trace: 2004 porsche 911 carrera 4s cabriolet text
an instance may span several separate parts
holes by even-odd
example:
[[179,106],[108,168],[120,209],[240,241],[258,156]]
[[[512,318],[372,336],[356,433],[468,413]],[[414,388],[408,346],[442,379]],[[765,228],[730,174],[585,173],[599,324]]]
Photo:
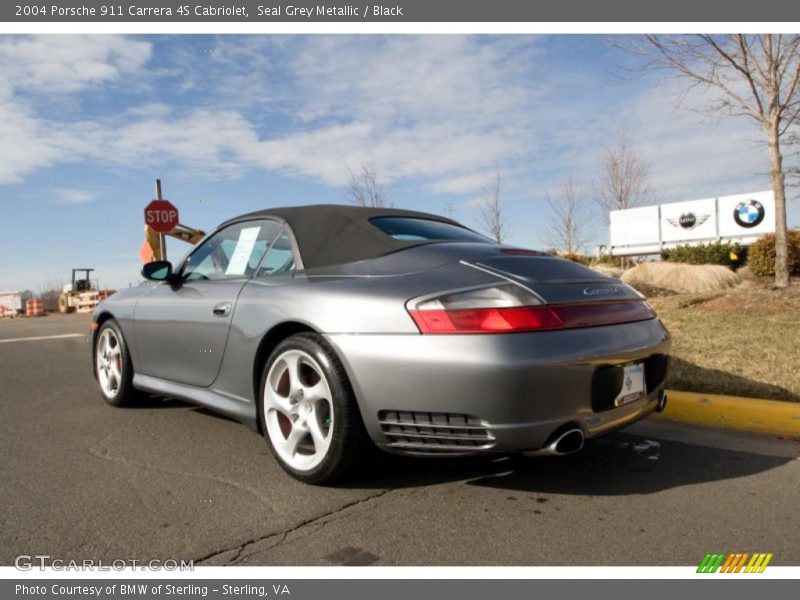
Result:
[[265,210],[230,219],[208,236],[176,267],[165,261],[146,263],[141,272],[149,282],[117,293],[100,304],[94,314],[93,366],[104,398],[114,406],[133,405],[142,392],[181,398],[231,416],[263,434],[276,460],[291,475],[305,482],[326,484],[353,470],[373,446],[404,454],[445,456],[508,452],[563,454],[580,450],[586,440],[625,426],[664,407],[669,335],[643,297],[629,286],[566,259],[498,244],[447,218],[405,210],[318,205]]

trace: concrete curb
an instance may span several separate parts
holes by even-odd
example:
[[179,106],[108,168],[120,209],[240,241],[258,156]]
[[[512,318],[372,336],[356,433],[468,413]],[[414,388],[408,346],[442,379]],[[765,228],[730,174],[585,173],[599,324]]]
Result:
[[746,398],[731,396],[667,390],[668,402],[665,412],[656,414],[656,418],[713,427],[733,429],[791,437],[800,439],[800,403]]

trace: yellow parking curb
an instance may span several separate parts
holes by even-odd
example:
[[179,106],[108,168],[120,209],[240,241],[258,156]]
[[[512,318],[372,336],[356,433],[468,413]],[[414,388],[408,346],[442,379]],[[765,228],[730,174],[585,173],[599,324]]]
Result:
[[800,438],[800,403],[755,399],[731,396],[667,390],[668,402],[665,412],[657,414],[657,418],[714,427],[728,428]]

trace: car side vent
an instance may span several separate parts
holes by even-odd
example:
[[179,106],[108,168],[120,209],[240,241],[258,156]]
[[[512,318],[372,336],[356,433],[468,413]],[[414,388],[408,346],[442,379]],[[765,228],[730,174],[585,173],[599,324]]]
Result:
[[409,452],[438,454],[461,453],[473,453],[477,451],[491,449],[495,444],[495,439],[489,430],[490,424],[477,417],[465,414],[399,411],[379,411],[378,416],[382,431],[390,442],[390,446]]

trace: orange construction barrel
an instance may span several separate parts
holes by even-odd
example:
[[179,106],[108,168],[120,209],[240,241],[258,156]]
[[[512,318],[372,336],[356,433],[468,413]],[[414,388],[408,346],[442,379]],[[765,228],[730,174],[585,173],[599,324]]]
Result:
[[43,303],[41,299],[28,299],[25,304],[25,316],[28,317],[42,316],[44,313]]

